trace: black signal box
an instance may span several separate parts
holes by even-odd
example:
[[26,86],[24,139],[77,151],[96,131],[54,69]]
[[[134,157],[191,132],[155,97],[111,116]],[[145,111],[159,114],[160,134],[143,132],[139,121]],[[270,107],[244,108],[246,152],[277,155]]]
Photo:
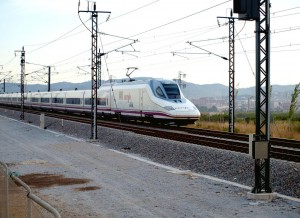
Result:
[[239,19],[244,20],[258,20],[259,18],[259,8],[260,0],[234,0],[233,3],[233,12],[239,14]]

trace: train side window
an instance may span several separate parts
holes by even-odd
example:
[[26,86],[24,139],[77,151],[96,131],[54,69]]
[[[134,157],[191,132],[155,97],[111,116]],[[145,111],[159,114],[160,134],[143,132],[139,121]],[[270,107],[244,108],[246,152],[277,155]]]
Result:
[[80,98],[67,98],[66,100],[66,104],[80,104]]
[[52,98],[52,103],[63,104],[63,98]]
[[39,102],[39,98],[33,98],[35,97],[31,98],[31,102]]
[[41,102],[44,103],[49,103],[50,101],[50,99],[48,98],[41,98]]
[[85,105],[91,105],[91,98],[85,98]]
[[159,87],[157,87],[156,90],[157,95],[162,98],[166,98],[161,88]]
[[106,106],[107,104],[107,98],[98,98],[97,101],[97,105]]

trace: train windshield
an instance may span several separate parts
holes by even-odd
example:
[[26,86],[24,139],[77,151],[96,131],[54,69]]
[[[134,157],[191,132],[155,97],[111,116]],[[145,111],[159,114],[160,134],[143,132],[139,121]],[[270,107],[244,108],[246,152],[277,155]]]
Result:
[[180,92],[180,91],[177,84],[162,84],[169,99],[181,99]]

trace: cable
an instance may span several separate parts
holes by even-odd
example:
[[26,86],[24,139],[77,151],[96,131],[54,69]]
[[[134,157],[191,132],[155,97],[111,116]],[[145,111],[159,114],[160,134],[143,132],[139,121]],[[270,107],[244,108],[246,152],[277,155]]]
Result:
[[89,51],[91,50],[89,49],[87,50],[86,50],[75,55],[61,61],[59,61],[55,63],[51,64],[52,65],[57,65],[63,62],[71,59],[80,55]]
[[122,39],[130,40],[134,41],[136,40],[132,39],[124,37],[114,35],[105,33],[103,32],[97,32],[100,34],[114,37]]
[[[120,15],[109,19],[108,21],[114,20],[121,17],[129,14],[141,9],[151,5],[158,2],[159,1],[161,0],[157,0],[152,2],[151,2],[138,8],[134,9],[133,10]],[[103,23],[99,23],[101,24],[105,23],[104,21]]]
[[277,16],[271,17],[274,19],[284,17],[295,15],[296,15],[300,14],[300,12],[298,13],[289,14],[285,15]]
[[[132,38],[133,37],[138,36],[145,33],[150,32],[157,29],[170,25],[177,22],[188,18],[198,14],[201,13],[202,13],[209,10],[217,7],[231,1],[232,0],[227,0],[223,2],[212,6],[197,12],[191,14],[177,19],[161,25],[152,28],[139,33],[133,35],[128,37],[128,38]],[[119,41],[115,41],[108,44],[107,45],[121,41],[122,40],[117,40]]]
[[[43,48],[48,45],[54,42],[58,41],[68,34],[70,33],[81,26],[83,24],[81,24],[79,25],[66,33],[59,37],[47,43],[46,43],[42,46],[31,51],[27,52],[27,54],[32,53],[42,48]],[[85,23],[90,20],[88,19]]]
[[[114,101],[116,108],[117,110],[118,108],[118,107],[114,91],[112,84],[112,81],[110,79],[110,75],[107,62],[106,60],[106,56],[103,57],[105,57],[104,60],[106,67],[107,72],[109,77],[110,85],[110,86],[112,93]],[[105,53],[104,50],[103,44],[100,35],[99,37],[103,53]],[[118,113],[118,118],[120,123],[122,122],[121,117],[120,113],[119,115]]]
[[300,8],[300,6],[295,7],[291,8],[290,8],[278,11],[270,13],[272,14],[279,13],[287,11],[292,10],[299,8]]
[[235,36],[236,37],[241,33],[244,28],[246,24],[246,21],[244,21],[244,24],[242,28]]
[[[239,34],[235,35],[237,36],[240,43],[242,47],[244,53],[246,57],[248,63],[251,69],[252,73],[254,77],[255,78],[256,78],[255,74],[250,62],[245,49],[244,48],[244,47],[241,40],[240,41]],[[236,29],[235,30],[236,32]]]
[[85,24],[82,20],[79,13],[79,8],[78,11],[78,16],[83,26],[92,34],[92,32]]
[[188,18],[198,14],[201,13],[202,13],[209,10],[217,7],[231,1],[232,0],[228,0],[226,1],[225,1],[221,3],[215,5],[202,10],[191,14],[178,19],[172,21],[161,25],[150,29],[134,35],[130,37],[129,38],[139,35],[155,30],[169,25],[177,22]]
[[6,62],[3,66],[3,68],[6,64],[7,65],[13,61],[16,57],[15,55],[13,58]]

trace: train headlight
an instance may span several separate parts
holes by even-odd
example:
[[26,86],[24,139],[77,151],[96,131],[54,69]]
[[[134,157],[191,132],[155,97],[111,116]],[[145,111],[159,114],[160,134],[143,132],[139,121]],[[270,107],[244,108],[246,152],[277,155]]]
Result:
[[163,108],[169,111],[172,110],[176,110],[171,106],[167,106],[163,107]]

